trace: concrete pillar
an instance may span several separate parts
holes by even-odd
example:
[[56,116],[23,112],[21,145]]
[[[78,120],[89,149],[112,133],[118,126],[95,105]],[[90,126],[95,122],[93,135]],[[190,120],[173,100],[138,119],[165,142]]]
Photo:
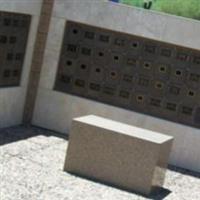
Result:
[[49,28],[54,2],[54,0],[43,0],[43,3],[40,16],[40,19],[37,32],[36,41],[35,43],[33,55],[31,69],[29,77],[29,81],[27,89],[27,93],[26,100],[24,108],[23,123],[25,124],[29,124],[31,123],[34,109],[35,102],[37,94],[38,87],[40,76],[41,69],[42,67],[44,54],[46,43]]

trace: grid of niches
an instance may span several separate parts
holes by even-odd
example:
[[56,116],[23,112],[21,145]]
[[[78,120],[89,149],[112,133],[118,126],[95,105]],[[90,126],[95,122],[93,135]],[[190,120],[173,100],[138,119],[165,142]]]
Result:
[[20,84],[20,80],[22,69],[25,52],[30,23],[31,18],[29,15],[19,14],[4,12],[0,12],[0,87],[11,86],[17,86]]
[[151,115],[167,119],[172,121],[190,125],[200,127],[200,51],[190,49],[137,36],[116,32],[78,23],[68,21],[66,26],[55,86],[55,90],[64,92],[88,98],[110,104]]

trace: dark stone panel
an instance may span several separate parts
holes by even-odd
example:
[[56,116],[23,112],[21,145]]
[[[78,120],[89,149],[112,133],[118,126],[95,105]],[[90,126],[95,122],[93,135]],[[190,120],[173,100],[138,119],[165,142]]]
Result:
[[[68,20],[66,27],[60,58],[56,80],[54,89],[62,92],[87,98],[142,113],[184,124],[200,128],[200,51],[142,37],[113,31],[74,22]],[[8,40],[3,36],[0,40],[3,43]],[[5,76],[10,76],[10,72],[5,70]],[[12,59],[12,54],[7,55],[8,59]],[[9,38],[14,43],[16,38]]]
[[18,86],[20,83],[21,74],[26,50],[26,47],[29,30],[31,18],[31,16],[22,14],[11,13],[5,12],[0,12],[0,87],[14,86]]

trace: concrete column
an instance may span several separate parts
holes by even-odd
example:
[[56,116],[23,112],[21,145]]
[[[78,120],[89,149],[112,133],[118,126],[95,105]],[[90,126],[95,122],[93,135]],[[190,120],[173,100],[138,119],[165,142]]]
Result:
[[24,108],[23,123],[25,124],[29,124],[31,123],[36,99],[41,70],[43,62],[44,53],[46,44],[47,37],[50,23],[52,11],[53,10],[54,0],[43,0],[43,3],[40,15],[40,19],[37,32],[36,41],[35,43],[33,55],[31,67],[29,78],[29,83],[28,83],[26,100]]

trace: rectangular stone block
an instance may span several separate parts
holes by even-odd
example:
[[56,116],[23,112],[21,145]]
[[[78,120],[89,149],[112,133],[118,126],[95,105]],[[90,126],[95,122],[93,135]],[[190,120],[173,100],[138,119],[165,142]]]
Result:
[[138,192],[147,195],[151,193],[153,189],[163,185],[167,165],[171,147],[172,145],[173,137],[154,132],[140,128],[128,125],[93,115],[85,116],[73,120],[69,137],[69,144],[65,161],[64,170],[68,172],[92,179],[98,180],[124,189]]

